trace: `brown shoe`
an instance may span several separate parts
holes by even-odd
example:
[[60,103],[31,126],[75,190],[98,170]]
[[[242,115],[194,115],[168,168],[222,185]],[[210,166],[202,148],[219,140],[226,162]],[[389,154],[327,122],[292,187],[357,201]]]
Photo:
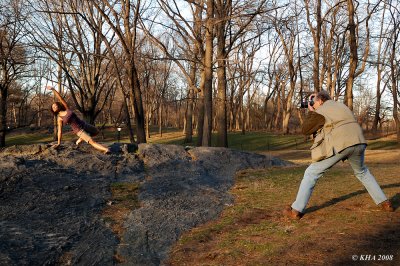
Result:
[[393,206],[389,200],[387,200],[383,202],[378,205],[381,209],[388,212],[392,212],[394,211],[394,207]]
[[298,211],[293,209],[290,205],[287,205],[283,211],[283,215],[288,218],[292,220],[297,220],[301,219],[304,214]]

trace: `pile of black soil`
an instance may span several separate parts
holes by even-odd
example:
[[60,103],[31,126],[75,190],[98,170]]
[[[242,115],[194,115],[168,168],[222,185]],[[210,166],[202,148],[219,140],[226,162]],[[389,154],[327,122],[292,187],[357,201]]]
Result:
[[[132,146],[115,144],[111,148],[113,152],[110,156],[101,154],[87,145],[76,146],[72,143],[66,143],[56,150],[46,145],[13,146],[0,151],[0,264],[38,265],[69,264],[92,265],[115,265],[114,255],[118,253],[127,265],[159,265],[168,255],[169,250],[183,232],[217,217],[226,205],[233,204],[233,199],[228,192],[234,181],[235,171],[248,168],[262,168],[272,166],[285,166],[287,163],[277,158],[222,148],[194,148],[187,151],[182,146],[140,144],[138,151]],[[141,182],[139,197],[141,207],[132,211],[125,224],[125,233],[120,240],[113,234],[101,217],[101,213],[111,195],[110,187],[113,182]]]

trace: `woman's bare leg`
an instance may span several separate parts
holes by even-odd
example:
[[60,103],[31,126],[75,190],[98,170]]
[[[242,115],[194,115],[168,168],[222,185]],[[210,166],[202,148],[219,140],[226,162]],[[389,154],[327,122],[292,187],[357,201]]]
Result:
[[106,153],[110,152],[108,148],[92,140],[88,142],[90,143],[88,144],[90,144],[95,148],[100,151],[103,151],[101,152]]

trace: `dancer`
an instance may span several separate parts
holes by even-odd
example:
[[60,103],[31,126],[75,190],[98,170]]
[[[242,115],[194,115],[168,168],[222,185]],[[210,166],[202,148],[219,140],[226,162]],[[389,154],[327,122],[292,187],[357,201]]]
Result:
[[63,124],[67,124],[71,125],[73,132],[79,137],[75,144],[79,145],[83,140],[98,150],[106,154],[110,153],[110,150],[106,147],[96,142],[92,138],[92,136],[96,136],[99,132],[97,128],[81,120],[68,106],[66,102],[56,90],[51,86],[46,86],[46,89],[53,91],[53,92],[59,101],[52,104],[51,108],[51,112],[57,117],[58,130],[57,134],[58,138],[58,143],[52,146],[56,148],[60,145],[62,137],[62,128]]

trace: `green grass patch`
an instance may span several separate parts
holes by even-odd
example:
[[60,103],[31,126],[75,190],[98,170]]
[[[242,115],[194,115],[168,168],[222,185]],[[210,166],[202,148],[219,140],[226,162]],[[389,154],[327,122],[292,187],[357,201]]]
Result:
[[107,207],[104,209],[102,214],[104,222],[109,225],[111,229],[117,236],[122,237],[123,232],[125,231],[124,224],[127,217],[132,211],[140,206],[138,198],[139,188],[139,183],[133,183],[117,182],[111,184],[111,193],[112,195],[108,202]]
[[39,133],[33,133],[31,134],[24,134],[14,135],[7,137],[6,138],[6,142],[7,146],[16,145],[35,144],[40,143],[49,142],[53,141],[51,135],[47,135]]
[[368,149],[373,150],[387,150],[396,149],[400,149],[400,143],[394,140],[382,139],[378,139],[376,140],[372,140],[368,141]]
[[[228,146],[234,149],[250,151],[268,151],[291,150],[308,150],[312,144],[312,140],[307,140],[303,135],[282,135],[266,132],[248,132],[244,135],[240,132],[228,132]],[[6,136],[6,142],[7,146],[48,142],[52,142],[52,134],[44,131],[35,131],[33,132],[29,131],[23,132],[14,132]],[[197,138],[195,135],[191,143],[184,143],[184,137],[181,130],[172,128],[164,129],[163,136],[159,135],[156,127],[151,127],[151,137],[147,139],[148,143],[170,144],[196,146]],[[383,150],[400,149],[400,145],[395,139],[387,138],[372,140],[368,141],[368,149],[373,150]],[[101,131],[101,134],[95,137],[97,141],[108,144],[118,141],[118,133],[116,129],[112,127],[108,127]],[[66,128],[63,135],[63,141],[73,141],[77,139],[76,135]],[[121,142],[125,143],[129,142],[129,133],[127,129],[123,127],[119,137]],[[216,146],[216,134],[212,134],[212,146]]]
[[138,207],[139,206],[138,197],[137,198],[139,191],[139,183],[133,183],[117,182],[111,184],[112,200],[113,201],[120,206],[121,206],[134,209]]
[[[239,132],[229,132],[228,135],[228,146],[234,149],[250,151],[265,151],[269,150],[292,149],[306,149],[310,146],[310,142],[305,140],[304,136],[298,135],[279,135],[271,133],[263,132],[248,132],[244,135]],[[184,143],[184,136],[180,136],[175,138],[169,139],[164,139],[157,141],[159,143],[168,144],[185,145],[196,146],[197,140],[196,136],[193,137],[193,141],[190,143]],[[216,136],[215,132],[212,136],[211,146],[216,146]]]

